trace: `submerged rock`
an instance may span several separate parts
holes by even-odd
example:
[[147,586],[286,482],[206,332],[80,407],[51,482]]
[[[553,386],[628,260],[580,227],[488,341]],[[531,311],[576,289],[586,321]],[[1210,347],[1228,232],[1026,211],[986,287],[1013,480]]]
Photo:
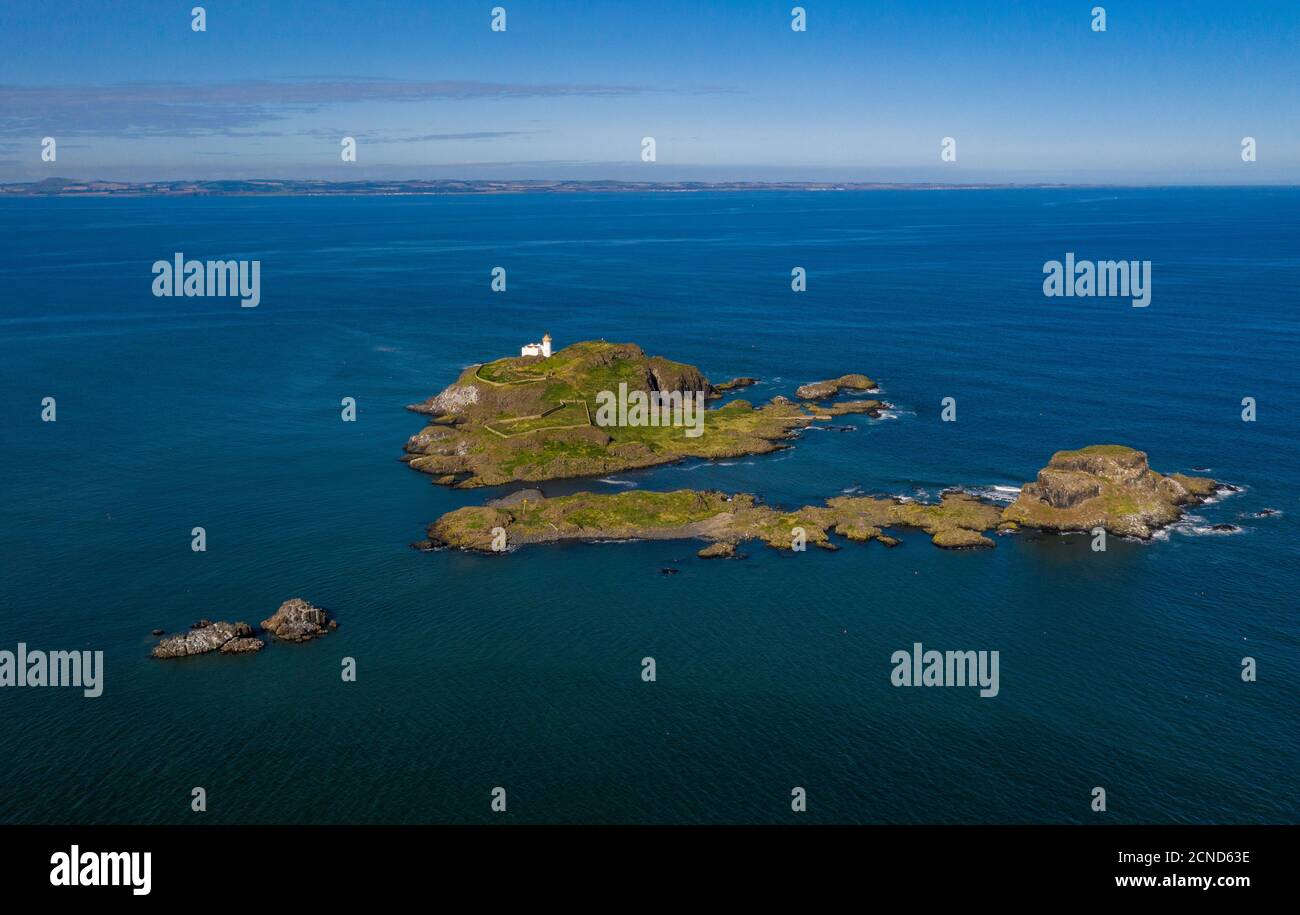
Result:
[[280,640],[299,642],[322,636],[332,629],[336,628],[338,624],[328,618],[326,611],[299,598],[295,598],[284,602],[271,617],[261,622],[261,627]]
[[[205,620],[190,631],[165,638],[152,650],[152,657],[164,659],[182,657],[220,651],[228,653],[259,650],[263,642],[253,637],[253,629],[245,622],[232,623],[223,621],[213,623]],[[239,643],[239,647],[226,651],[226,646],[233,641]]]

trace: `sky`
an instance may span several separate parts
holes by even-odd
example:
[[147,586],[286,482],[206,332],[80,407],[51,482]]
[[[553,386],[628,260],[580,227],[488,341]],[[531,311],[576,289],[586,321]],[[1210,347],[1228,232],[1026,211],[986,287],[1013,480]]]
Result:
[[[120,180],[243,178],[389,179],[393,178],[1026,182],[1162,184],[1199,183],[1295,183],[1300,173],[1300,2],[1178,0],[1033,2],[678,0],[216,0],[205,2],[206,32],[192,31],[194,0],[0,1],[0,181],[30,181],[52,176]],[[44,137],[56,138],[56,162],[41,161]],[[356,162],[340,158],[345,135],[356,139]],[[1257,161],[1242,162],[1244,137],[1255,137]],[[791,29],[796,4],[806,10],[806,32]],[[490,28],[496,5],[506,9],[505,32]],[[642,138],[655,139],[655,162],[642,161]],[[943,138],[955,139],[955,162],[941,159]],[[1106,31],[1093,30],[1095,6],[1105,7]]]

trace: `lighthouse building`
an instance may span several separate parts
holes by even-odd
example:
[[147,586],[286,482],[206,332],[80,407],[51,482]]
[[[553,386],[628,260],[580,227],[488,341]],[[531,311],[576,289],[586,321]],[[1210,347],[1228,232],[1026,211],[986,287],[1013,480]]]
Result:
[[540,356],[544,358],[552,356],[552,339],[549,333],[544,334],[540,343],[531,343],[524,345],[521,349],[521,356]]

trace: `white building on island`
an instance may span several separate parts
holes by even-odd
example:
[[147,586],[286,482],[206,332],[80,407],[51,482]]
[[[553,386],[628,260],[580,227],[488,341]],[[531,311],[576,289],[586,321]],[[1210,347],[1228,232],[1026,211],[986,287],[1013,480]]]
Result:
[[550,357],[552,353],[552,339],[549,333],[544,334],[540,343],[531,343],[524,345],[521,349],[521,356],[535,356]]

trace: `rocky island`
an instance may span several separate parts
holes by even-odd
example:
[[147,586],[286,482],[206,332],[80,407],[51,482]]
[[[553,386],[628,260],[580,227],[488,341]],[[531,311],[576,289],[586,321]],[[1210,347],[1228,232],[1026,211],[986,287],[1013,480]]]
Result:
[[1090,531],[1100,527],[1113,534],[1148,540],[1154,531],[1181,519],[1183,506],[1200,504],[1214,494],[1219,484],[1212,479],[1175,473],[1165,477],[1149,468],[1147,454],[1122,445],[1095,445],[1072,451],[1057,451],[1037,476],[1036,481],[1025,485],[1016,501],[1002,513],[1006,519],[1022,525],[1053,531]]
[[169,636],[163,639],[151,652],[153,657],[165,659],[196,655],[216,651],[226,654],[255,652],[264,647],[264,643],[255,637],[252,628],[245,622],[230,623],[225,621],[213,622],[201,620],[186,633]]
[[[195,623],[188,632],[165,637],[150,651],[153,657],[163,659],[185,657],[218,651],[223,654],[239,654],[260,651],[266,644],[247,622],[213,622],[204,618]],[[337,627],[337,623],[323,610],[298,597],[284,602],[270,618],[262,621],[261,628],[280,640],[297,642],[306,641],[323,635]],[[154,634],[160,634],[162,630],[154,630]]]
[[822,505],[786,511],[759,503],[753,495],[690,490],[668,492],[632,491],[613,494],[580,493],[550,499],[538,498],[461,508],[445,515],[428,528],[428,540],[416,546],[491,551],[494,529],[504,529],[509,546],[570,540],[617,539],[698,539],[712,542],[701,555],[729,556],[740,542],[758,540],[778,549],[792,549],[799,529],[804,542],[828,549],[838,549],[829,536],[830,531],[854,541],[877,540],[892,546],[898,541],[882,532],[882,527],[914,527],[928,532],[939,546],[992,545],[980,532],[1000,524],[999,509],[963,493],[946,493],[937,505],[888,499],[837,497]]
[[874,391],[878,388],[876,382],[864,375],[854,373],[844,375],[839,378],[821,381],[803,385],[796,389],[796,396],[803,400],[822,400],[836,395],[846,390],[857,391]]
[[[672,424],[600,423],[598,405],[601,394],[618,391],[644,395],[699,396],[702,401],[756,383],[747,376],[714,386],[698,368],[647,354],[636,344],[585,340],[548,355],[523,355],[470,366],[443,392],[408,408],[431,418],[428,425],[406,443],[403,460],[414,469],[433,475],[437,483],[464,488],[604,474],[671,463],[687,458],[718,459],[767,453],[785,448],[796,432],[819,419],[856,412],[875,417],[889,405],[874,399],[806,407],[781,395],[760,406],[739,398],[705,411],[698,431]],[[824,400],[844,389],[875,389],[874,381],[852,374],[818,389],[816,399]]]
[[933,504],[897,498],[839,496],[819,505],[788,511],[762,504],[752,495],[690,490],[668,492],[630,491],[613,494],[578,493],[549,499],[534,490],[480,506],[467,506],[448,513],[430,525],[418,548],[493,551],[493,537],[504,531],[506,550],[529,544],[574,540],[635,539],[695,539],[708,542],[698,553],[705,558],[735,556],[738,544],[758,540],[776,549],[791,550],[798,541],[836,550],[831,534],[853,541],[875,540],[891,547],[899,542],[886,531],[899,528],[919,529],[930,535],[935,546],[952,549],[994,546],[988,532],[1033,528],[1048,531],[1088,531],[1100,527],[1119,535],[1149,538],[1154,530],[1180,519],[1183,506],[1200,504],[1217,490],[1215,480],[1178,474],[1163,476],[1149,469],[1146,454],[1126,446],[1102,445],[1055,453],[1034,483],[1025,484],[1016,502],[1004,509],[972,495],[949,489]]

